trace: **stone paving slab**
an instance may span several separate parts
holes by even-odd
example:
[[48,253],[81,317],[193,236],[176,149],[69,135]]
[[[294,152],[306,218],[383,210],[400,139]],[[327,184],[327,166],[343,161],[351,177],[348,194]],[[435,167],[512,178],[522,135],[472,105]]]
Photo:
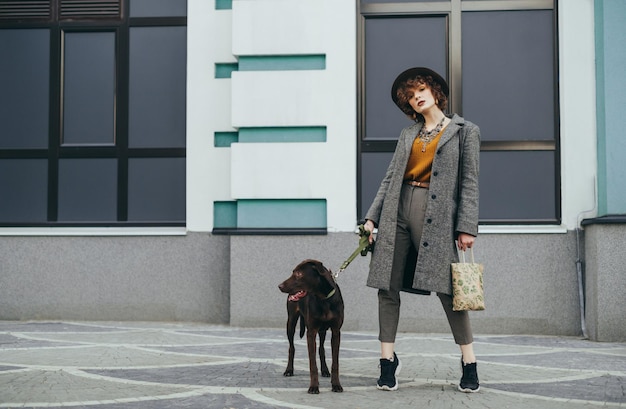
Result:
[[[141,409],[214,408],[218,409],[317,408],[466,408],[529,409],[626,408],[626,343],[597,343],[575,337],[481,335],[475,338],[475,348],[479,359],[480,393],[464,394],[456,390],[460,372],[460,353],[449,334],[399,334],[396,349],[403,365],[399,378],[400,388],[397,392],[379,392],[374,385],[379,374],[378,363],[379,345],[376,334],[369,332],[343,332],[340,359],[340,376],[345,393],[332,393],[329,378],[320,378],[320,395],[307,395],[309,378],[305,339],[296,340],[295,376],[286,378],[282,374],[286,365],[288,344],[283,329],[252,329],[192,323],[93,322],[0,322],[0,408],[24,408]],[[330,343],[328,338],[326,349],[330,361]]]

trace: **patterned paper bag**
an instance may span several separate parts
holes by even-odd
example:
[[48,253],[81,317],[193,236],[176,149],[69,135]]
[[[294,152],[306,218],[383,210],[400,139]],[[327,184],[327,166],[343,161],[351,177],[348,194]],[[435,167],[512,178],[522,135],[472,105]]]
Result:
[[483,287],[483,272],[484,268],[482,264],[474,262],[473,250],[470,247],[470,252],[471,262],[465,262],[465,252],[461,252],[460,263],[451,263],[453,311],[479,311],[485,309]]

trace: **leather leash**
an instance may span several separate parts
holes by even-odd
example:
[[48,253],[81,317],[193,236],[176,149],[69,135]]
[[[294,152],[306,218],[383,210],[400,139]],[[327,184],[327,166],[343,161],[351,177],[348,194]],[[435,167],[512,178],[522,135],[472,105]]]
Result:
[[345,270],[352,261],[356,258],[357,254],[361,253],[361,256],[366,256],[368,252],[373,251],[374,247],[374,243],[370,244],[369,239],[370,231],[365,230],[363,223],[359,227],[359,244],[357,248],[344,262],[341,266],[339,270],[334,275],[335,280],[338,278],[339,274]]

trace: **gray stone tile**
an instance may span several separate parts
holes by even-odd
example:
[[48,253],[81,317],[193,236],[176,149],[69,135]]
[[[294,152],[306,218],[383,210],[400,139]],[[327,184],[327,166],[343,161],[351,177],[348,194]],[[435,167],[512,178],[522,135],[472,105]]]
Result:
[[[381,392],[374,387],[378,374],[379,343],[374,332],[343,332],[340,354],[340,377],[345,393],[331,393],[330,379],[320,377],[320,395],[307,394],[309,381],[306,339],[296,339],[295,376],[284,377],[288,346],[284,328],[240,328],[194,323],[114,322],[0,322],[0,408],[31,407],[102,409],[202,409],[331,408],[362,409],[376,407],[410,408],[523,409],[567,409],[607,407],[626,407],[626,343],[597,343],[573,337],[478,335],[475,340],[482,391],[475,394],[462,394],[455,389],[460,377],[459,351],[450,334],[399,334],[396,347],[404,368],[399,376],[400,388],[397,392]],[[331,365],[329,333],[326,343],[327,364]]]

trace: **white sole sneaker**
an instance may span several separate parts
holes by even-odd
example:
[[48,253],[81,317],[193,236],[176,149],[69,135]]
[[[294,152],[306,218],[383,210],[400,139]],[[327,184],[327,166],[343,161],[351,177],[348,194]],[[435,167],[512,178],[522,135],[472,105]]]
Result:
[[479,392],[480,388],[480,386],[478,386],[478,388],[474,390],[469,388],[462,388],[459,384],[458,389],[460,391],[466,393],[474,393]]
[[393,387],[389,387],[388,385],[384,385],[380,386],[381,385],[376,385],[378,390],[389,391],[395,391],[398,389],[399,383],[397,379],[398,376],[402,367],[402,363],[398,358],[398,366],[394,372],[395,384]]

